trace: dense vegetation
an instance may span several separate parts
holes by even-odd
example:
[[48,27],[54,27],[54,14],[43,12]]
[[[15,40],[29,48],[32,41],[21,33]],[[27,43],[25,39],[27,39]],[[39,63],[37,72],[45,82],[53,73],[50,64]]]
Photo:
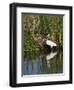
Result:
[[44,38],[48,33],[49,35],[48,39],[52,40],[53,42],[57,43],[58,46],[61,47],[63,46],[63,16],[49,15],[28,15],[22,14],[22,18],[23,22],[22,20],[23,25],[24,35],[24,51],[39,51],[41,48],[39,44],[41,41],[41,40],[38,42],[34,41],[37,40],[39,38]]

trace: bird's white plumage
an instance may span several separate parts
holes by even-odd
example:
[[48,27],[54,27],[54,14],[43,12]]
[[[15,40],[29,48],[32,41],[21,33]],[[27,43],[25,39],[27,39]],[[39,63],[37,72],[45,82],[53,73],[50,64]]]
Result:
[[51,46],[52,49],[53,46],[57,46],[57,44],[49,40],[46,40],[46,44],[50,46]]

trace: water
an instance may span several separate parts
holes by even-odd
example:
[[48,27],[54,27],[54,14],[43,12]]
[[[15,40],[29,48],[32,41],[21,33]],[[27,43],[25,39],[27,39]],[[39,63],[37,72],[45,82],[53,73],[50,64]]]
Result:
[[63,53],[61,52],[51,52],[47,54],[38,54],[40,55],[31,52],[31,55],[30,53],[26,53],[29,55],[25,55],[24,59],[22,61],[22,75],[29,75],[44,74],[50,74],[63,73]]

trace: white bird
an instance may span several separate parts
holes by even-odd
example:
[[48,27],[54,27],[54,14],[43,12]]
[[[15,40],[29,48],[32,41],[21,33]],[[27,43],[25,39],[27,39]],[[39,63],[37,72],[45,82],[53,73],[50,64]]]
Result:
[[46,40],[46,44],[49,46],[51,46],[51,49],[54,45],[56,48],[57,44],[49,40]]

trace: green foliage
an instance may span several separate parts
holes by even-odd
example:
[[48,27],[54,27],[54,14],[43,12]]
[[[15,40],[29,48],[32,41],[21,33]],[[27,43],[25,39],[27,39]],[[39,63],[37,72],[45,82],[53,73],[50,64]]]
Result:
[[39,45],[34,39],[37,39],[39,37],[44,37],[46,34],[47,32],[49,34],[49,38],[47,38],[58,44],[58,46],[63,46],[63,16],[51,15],[28,15],[22,14],[23,25],[24,35],[24,50],[27,51],[36,51],[34,50],[39,51],[40,50],[40,46]]
[[31,34],[30,34],[26,32],[24,35],[24,50],[27,51],[33,51],[37,50],[38,52],[39,48],[39,47],[38,43],[35,42],[32,37]]

